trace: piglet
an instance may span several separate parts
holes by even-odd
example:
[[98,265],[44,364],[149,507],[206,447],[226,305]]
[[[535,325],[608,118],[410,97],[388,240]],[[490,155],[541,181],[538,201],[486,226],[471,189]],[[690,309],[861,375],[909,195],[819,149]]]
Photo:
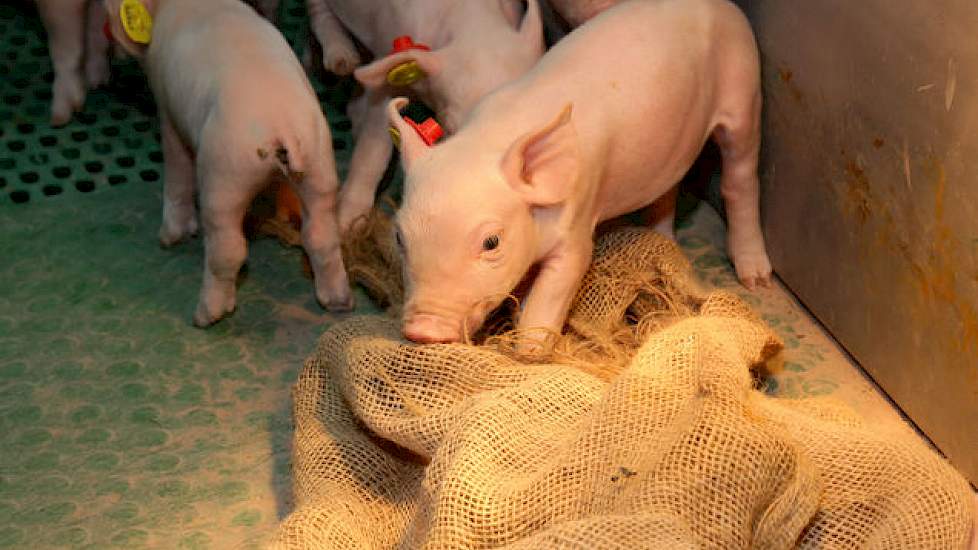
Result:
[[51,126],[61,126],[69,122],[73,114],[82,108],[88,90],[96,88],[106,83],[109,77],[108,49],[110,45],[102,30],[106,19],[105,10],[100,0],[36,0],[40,16],[48,35],[48,47],[54,70],[50,120]]
[[729,219],[728,250],[741,281],[748,287],[767,283],[771,271],[760,226],[757,168],[761,104],[758,55],[752,32],[743,14],[728,0],[662,0],[625,2],[600,14],[563,39],[526,75],[486,97],[454,136],[429,148],[398,114],[408,101],[401,97],[388,103],[388,120],[400,133],[402,161],[406,172],[404,201],[395,219],[396,239],[403,251],[406,298],[402,331],[409,340],[428,343],[457,341],[480,327],[485,318],[537,264],[518,324],[520,330],[543,329],[559,333],[592,254],[592,237],[598,223],[644,207],[677,185],[711,135],[718,142],[723,158],[721,185]]
[[196,184],[204,232],[206,258],[200,297],[193,319],[196,326],[208,326],[235,310],[235,279],[246,257],[246,243],[242,228],[244,213],[254,197],[275,176],[285,179],[302,201],[302,241],[313,268],[317,299],[329,310],[350,310],[353,301],[341,256],[335,212],[338,183],[328,127],[314,93],[296,57],[280,33],[240,0],[140,0],[153,19],[152,38],[147,47],[129,39],[120,22],[120,0],[106,0],[113,35],[128,51],[141,59],[159,108],[165,168],[162,228],[159,235],[161,245],[170,246],[198,231],[193,197]]
[[[522,75],[536,63],[544,52],[543,33],[537,0],[529,0],[524,14],[519,0],[428,0],[417,2],[394,0],[307,0],[312,30],[322,44],[326,69],[338,74],[353,74],[367,91],[351,103],[349,109],[354,128],[355,144],[347,177],[341,193],[340,225],[345,232],[373,206],[375,193],[391,157],[392,149],[387,132],[385,106],[395,92],[413,94],[432,107],[447,132],[452,132],[485,94]],[[425,75],[422,79],[396,87],[387,82],[388,74],[398,67],[412,62]],[[401,51],[392,51],[393,40],[404,35],[424,47],[410,47]],[[361,60],[354,38],[376,57],[371,63],[357,68]]]

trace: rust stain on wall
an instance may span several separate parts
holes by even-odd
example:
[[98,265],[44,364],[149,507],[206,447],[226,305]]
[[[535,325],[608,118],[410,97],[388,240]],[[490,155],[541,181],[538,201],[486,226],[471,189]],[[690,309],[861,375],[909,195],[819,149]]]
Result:
[[[955,319],[948,319],[948,326],[958,329],[946,330],[933,345],[978,357],[978,312],[976,305],[958,293],[958,284],[971,278],[969,271],[959,260],[962,256],[956,253],[960,244],[955,233],[945,220],[947,177],[944,165],[939,158],[932,155],[922,161],[922,170],[927,188],[933,190],[933,224],[923,223],[921,219],[912,219],[909,211],[902,213],[892,211],[896,203],[870,194],[870,182],[864,170],[857,161],[846,157],[846,182],[844,198],[860,222],[873,221],[877,245],[889,248],[899,254],[907,268],[906,273],[908,288],[917,288],[918,299],[900,299],[913,323],[923,327],[933,323],[937,315],[953,315]],[[978,360],[968,373],[975,384],[978,395]],[[944,313],[937,313],[936,305],[945,306]],[[919,205],[913,211],[927,210],[927,205]],[[907,231],[907,224],[916,224],[921,226]],[[868,220],[868,213],[873,213],[873,220]]]
[[864,225],[872,213],[872,197],[870,189],[870,183],[862,167],[854,160],[847,160],[845,167],[846,173],[846,196],[850,204],[854,209],[856,218],[860,225]]
[[950,307],[956,315],[960,324],[960,335],[949,334],[952,340],[946,343],[950,348],[978,356],[978,314],[973,303],[960,296],[957,290],[958,273],[964,273],[963,265],[958,265],[954,232],[944,221],[947,178],[943,163],[937,157],[931,156],[925,161],[925,169],[933,185],[934,193],[934,221],[933,234],[925,259],[917,260],[908,247],[903,253],[914,274],[924,298],[942,303]]
[[938,225],[943,225],[944,209],[944,198],[946,186],[946,175],[943,164],[936,159],[932,158],[930,160],[934,171],[935,185],[935,220]]
[[778,68],[778,73],[781,80],[785,85],[789,92],[795,100],[801,102],[803,99],[803,95],[801,91],[793,81],[793,71],[786,68]]

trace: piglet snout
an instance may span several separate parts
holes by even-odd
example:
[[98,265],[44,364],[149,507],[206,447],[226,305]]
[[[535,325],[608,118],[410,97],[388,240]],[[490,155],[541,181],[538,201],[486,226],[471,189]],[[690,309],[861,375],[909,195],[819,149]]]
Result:
[[430,344],[435,343],[449,343],[459,341],[461,334],[457,325],[437,316],[426,314],[417,314],[405,319],[402,330],[405,337],[413,342]]

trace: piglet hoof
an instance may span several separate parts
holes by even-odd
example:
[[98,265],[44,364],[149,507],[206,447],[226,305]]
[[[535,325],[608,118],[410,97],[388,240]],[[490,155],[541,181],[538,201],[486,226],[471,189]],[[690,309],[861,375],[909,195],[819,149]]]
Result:
[[161,229],[159,236],[159,243],[161,248],[165,249],[173,247],[181,241],[182,237],[178,235],[174,235],[167,232]]
[[332,46],[324,48],[324,67],[329,71],[339,76],[347,76],[353,73],[354,69],[360,65],[361,61],[359,54],[354,50],[345,46]]
[[184,241],[188,236],[181,232],[171,232],[161,229],[159,236],[160,248],[167,249],[179,244]]
[[233,312],[235,308],[233,302],[229,307],[219,308],[214,313],[210,312],[204,303],[199,302],[193,317],[193,323],[196,328],[206,328],[216,323]]
[[186,240],[197,235],[198,231],[198,224],[196,219],[192,218],[181,225],[183,226],[171,227],[165,223],[161,226],[159,233],[159,241],[161,248],[169,248]]
[[340,270],[338,271],[327,272],[322,280],[317,279],[316,298],[322,307],[331,312],[350,312],[354,307],[354,300],[345,271]]
[[50,125],[53,127],[60,127],[66,125],[71,119],[75,111],[78,110],[72,103],[60,97],[55,97],[51,105],[51,110]]
[[515,338],[509,345],[511,348],[511,353],[523,361],[541,363],[551,361],[553,354],[555,345],[559,335],[550,331],[543,329],[521,329],[514,332]]
[[762,251],[758,253],[746,253],[735,256],[734,263],[738,278],[745,287],[750,290],[754,290],[760,287],[769,287],[771,283],[771,277],[772,269],[766,253]]
[[344,224],[342,220],[340,222],[340,234],[348,237],[360,233],[361,231],[365,231],[368,226],[367,217],[365,214],[349,220]]
[[86,60],[85,70],[88,89],[93,90],[107,84],[110,76],[110,69],[106,56],[93,55]]
[[51,110],[50,125],[55,128],[63,126],[70,121],[74,111],[69,107],[65,105],[53,105]]
[[351,293],[350,293],[344,298],[323,300],[319,299],[320,304],[329,312],[340,313],[344,313],[352,311],[354,309],[355,303],[354,299]]
[[55,127],[63,126],[71,120],[73,113],[81,109],[85,98],[85,90],[80,78],[76,76],[71,78],[56,78],[53,87],[50,124]]
[[351,235],[360,227],[365,226],[373,204],[372,202],[362,204],[352,201],[343,201],[340,206],[338,216],[338,224],[342,235]]

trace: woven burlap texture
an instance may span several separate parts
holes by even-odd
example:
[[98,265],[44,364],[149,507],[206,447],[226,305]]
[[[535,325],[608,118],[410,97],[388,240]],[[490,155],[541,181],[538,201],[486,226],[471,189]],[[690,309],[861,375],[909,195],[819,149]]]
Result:
[[[323,335],[294,387],[294,511],[281,524],[272,548],[734,548],[947,549],[964,548],[975,511],[969,487],[960,475],[902,426],[868,426],[840,404],[823,399],[793,400],[771,398],[758,390],[751,370],[776,357],[782,344],[739,298],[721,291],[705,292],[695,283],[688,263],[675,244],[649,231],[624,228],[603,236],[552,362],[529,363],[507,352],[509,340],[491,338],[482,345],[413,345],[401,339],[397,320],[388,316],[358,317],[337,325]],[[397,277],[358,266],[374,286],[370,292],[397,306],[401,290],[384,286]],[[382,230],[375,234],[381,271],[399,269]]]

